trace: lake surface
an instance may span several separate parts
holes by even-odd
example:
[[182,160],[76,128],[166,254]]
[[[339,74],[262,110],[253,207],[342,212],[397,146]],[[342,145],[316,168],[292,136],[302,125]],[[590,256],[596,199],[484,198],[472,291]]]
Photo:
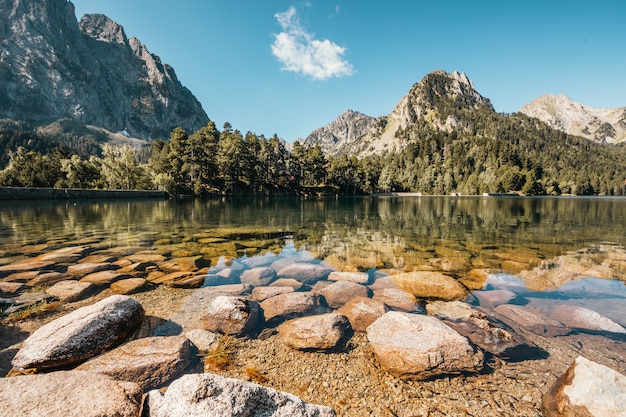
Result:
[[441,271],[458,279],[473,291],[504,289],[535,299],[540,309],[554,300],[568,300],[590,308],[626,326],[626,309],[618,308],[626,299],[626,198],[598,197],[594,198],[450,197],[341,197],[324,199],[280,198],[256,198],[197,200],[123,200],[2,202],[0,206],[0,264],[7,264],[18,258],[65,246],[87,245],[95,249],[122,248],[130,253],[147,249],[156,250],[172,258],[202,256],[211,266],[211,274],[234,264],[244,268],[287,257],[303,262],[324,263],[337,270],[366,271],[379,277],[402,271]]

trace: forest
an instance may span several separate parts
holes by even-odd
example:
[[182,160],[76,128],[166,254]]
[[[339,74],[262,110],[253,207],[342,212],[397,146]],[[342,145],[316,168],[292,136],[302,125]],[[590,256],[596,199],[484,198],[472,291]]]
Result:
[[193,133],[175,128],[167,139],[155,139],[148,147],[115,146],[88,135],[48,134],[18,125],[5,125],[0,130],[0,186],[115,189],[160,189],[174,196],[247,195],[355,195],[391,192],[417,192],[427,195],[473,195],[514,192],[525,195],[626,195],[626,143],[614,145],[596,143],[552,129],[543,123],[519,113],[508,115],[458,105],[452,101],[440,100],[434,112],[444,118],[454,116],[456,128],[446,132],[423,118],[396,134],[407,144],[400,152],[388,152],[360,158],[352,155],[326,156],[319,146],[304,146],[298,141],[288,144],[276,135],[269,138],[250,132],[244,134],[226,122],[220,132],[213,121]]

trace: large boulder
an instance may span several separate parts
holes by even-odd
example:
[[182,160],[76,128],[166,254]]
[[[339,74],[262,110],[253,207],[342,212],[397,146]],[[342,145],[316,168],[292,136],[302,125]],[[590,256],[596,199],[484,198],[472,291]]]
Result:
[[362,332],[366,331],[367,327],[379,318],[385,314],[388,310],[387,306],[381,301],[372,299],[365,297],[359,297],[349,300],[344,306],[337,310],[337,312],[346,316],[350,322],[351,326],[353,330]]
[[300,263],[293,263],[279,270],[277,274],[278,278],[292,278],[304,283],[312,283],[327,278],[332,271],[332,269],[318,264]]
[[579,356],[573,362],[565,374],[559,378],[542,398],[541,406],[544,417],[559,417],[599,416],[613,417],[624,416],[626,408],[626,377],[614,370],[603,365],[590,361],[583,357]]
[[429,316],[391,311],[387,313],[367,328],[367,336],[376,357],[384,369],[395,376],[412,378],[420,380],[448,374],[458,374],[464,372],[477,372],[482,369],[484,356],[481,351],[471,344],[467,339],[437,319]]
[[514,335],[508,331],[489,322],[485,314],[472,308],[469,304],[459,301],[446,302],[442,301],[434,301],[427,304],[426,308],[429,314],[436,317],[455,330],[472,341],[476,345],[482,349],[504,359],[511,360],[520,360],[539,355],[542,351],[533,344],[518,335]]
[[324,297],[330,308],[339,308],[352,299],[358,297],[370,297],[372,294],[372,290],[365,286],[354,282],[344,281],[338,281],[326,286],[319,291]]
[[253,331],[259,322],[260,314],[258,302],[241,297],[221,295],[212,300],[201,320],[206,330],[212,331],[224,334],[237,336],[247,334]]
[[306,403],[294,395],[239,380],[227,378],[209,373],[202,374],[188,374],[172,382],[165,393],[155,390],[149,392],[146,399],[147,417],[216,417],[235,416],[258,417],[335,417],[335,412],[330,408]]
[[140,386],[143,390],[155,388],[165,384],[180,374],[189,365],[189,350],[190,344],[187,338],[180,336],[171,337],[151,337],[139,339],[126,343],[97,357],[90,359],[75,369],[105,374],[115,379],[134,382]]
[[289,319],[302,316],[320,314],[326,312],[327,308],[320,295],[308,292],[292,292],[275,296],[267,299],[260,303],[266,321],[268,325],[272,326]]
[[432,299],[438,299],[447,301],[460,300],[464,298],[468,295],[468,291],[465,286],[455,279],[442,273],[426,271],[414,271],[391,276],[393,280],[399,288],[419,298]]
[[117,345],[127,338],[129,333],[140,324],[144,316],[144,310],[140,303],[127,296],[119,295],[113,295],[90,306],[82,307],[39,328],[28,337],[12,361],[13,367],[20,369],[35,368],[39,370],[57,368],[78,363],[95,356]]
[[541,336],[550,336],[548,337],[560,336],[568,334],[571,330],[561,322],[547,316],[540,311],[523,306],[508,304],[503,304],[495,307],[494,311],[497,313],[504,322],[514,328],[521,327]]
[[292,348],[300,350],[311,351],[331,351],[341,349],[351,334],[351,328],[347,317],[341,314],[329,313],[318,315],[293,319],[281,324],[278,328],[279,336],[283,343]]
[[266,267],[258,267],[249,269],[242,272],[240,279],[242,283],[247,283],[252,285],[256,287],[261,286],[266,286],[276,279],[276,272],[272,268]]
[[604,332],[622,334],[626,334],[626,330],[623,326],[600,314],[595,311],[583,307],[572,305],[559,305],[551,310],[551,318],[559,321],[573,329],[594,332]]
[[93,417],[111,416],[122,417],[137,417],[140,413],[143,390],[135,383],[124,381],[118,381],[103,374],[81,371],[61,371],[44,374],[28,375],[10,378],[0,378],[0,401],[3,416],[38,417],[42,416],[51,417],[66,417],[70,416]]

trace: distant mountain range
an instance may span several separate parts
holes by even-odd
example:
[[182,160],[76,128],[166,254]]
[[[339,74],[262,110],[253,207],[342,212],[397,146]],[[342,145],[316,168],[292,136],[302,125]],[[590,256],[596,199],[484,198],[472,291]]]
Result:
[[[375,118],[349,109],[340,115],[331,123],[314,131],[301,141],[308,146],[319,145],[323,151],[331,155],[347,154],[361,156],[365,156],[387,151],[398,150],[406,146],[408,138],[401,133],[413,125],[428,125],[438,131],[464,133],[464,124],[458,116],[459,110],[470,111],[478,110],[495,113],[490,101],[477,92],[472,81],[464,73],[435,70],[413,86],[405,97],[401,99],[389,115]],[[596,109],[573,102],[564,95],[556,96],[547,95],[539,98],[524,106],[519,112],[543,121],[550,127],[572,135],[580,136],[597,142],[616,143],[626,140],[626,108],[606,109]],[[441,108],[442,101],[448,101],[447,108]]]
[[150,53],[138,39],[127,37],[122,26],[101,14],[85,15],[78,23],[73,4],[66,0],[0,0],[0,118],[32,123],[36,126],[49,125],[60,120],[69,120],[129,136],[144,139],[167,137],[173,128],[179,126],[191,132],[209,123],[209,119],[201,105],[191,92],[180,83],[172,67],[162,63],[159,57]]
[[594,108],[572,101],[567,95],[562,94],[557,96],[547,95],[540,97],[522,107],[519,111],[527,115],[540,119],[552,127],[570,134],[584,137],[597,142],[616,143],[624,141],[626,137],[626,107],[618,108]]

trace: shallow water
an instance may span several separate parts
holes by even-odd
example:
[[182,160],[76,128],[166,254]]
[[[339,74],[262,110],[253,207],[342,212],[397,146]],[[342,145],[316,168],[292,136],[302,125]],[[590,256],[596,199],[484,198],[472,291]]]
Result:
[[[169,201],[157,200],[123,200],[3,202],[0,208],[0,263],[6,264],[18,257],[64,246],[85,245],[96,248],[124,248],[130,252],[152,247],[173,257],[201,255],[211,260],[211,273],[227,267],[242,269],[268,264],[285,257],[298,262],[324,262],[335,269],[367,271],[382,276],[400,271],[435,270],[454,276],[476,291],[506,289],[543,307],[549,299],[573,302],[590,308],[626,326],[626,309],[618,308],[626,298],[624,283],[626,279],[626,198],[598,197],[594,198],[446,197],[350,197],[324,199],[278,198],[253,198]],[[468,278],[470,271],[486,271],[481,278]]]

